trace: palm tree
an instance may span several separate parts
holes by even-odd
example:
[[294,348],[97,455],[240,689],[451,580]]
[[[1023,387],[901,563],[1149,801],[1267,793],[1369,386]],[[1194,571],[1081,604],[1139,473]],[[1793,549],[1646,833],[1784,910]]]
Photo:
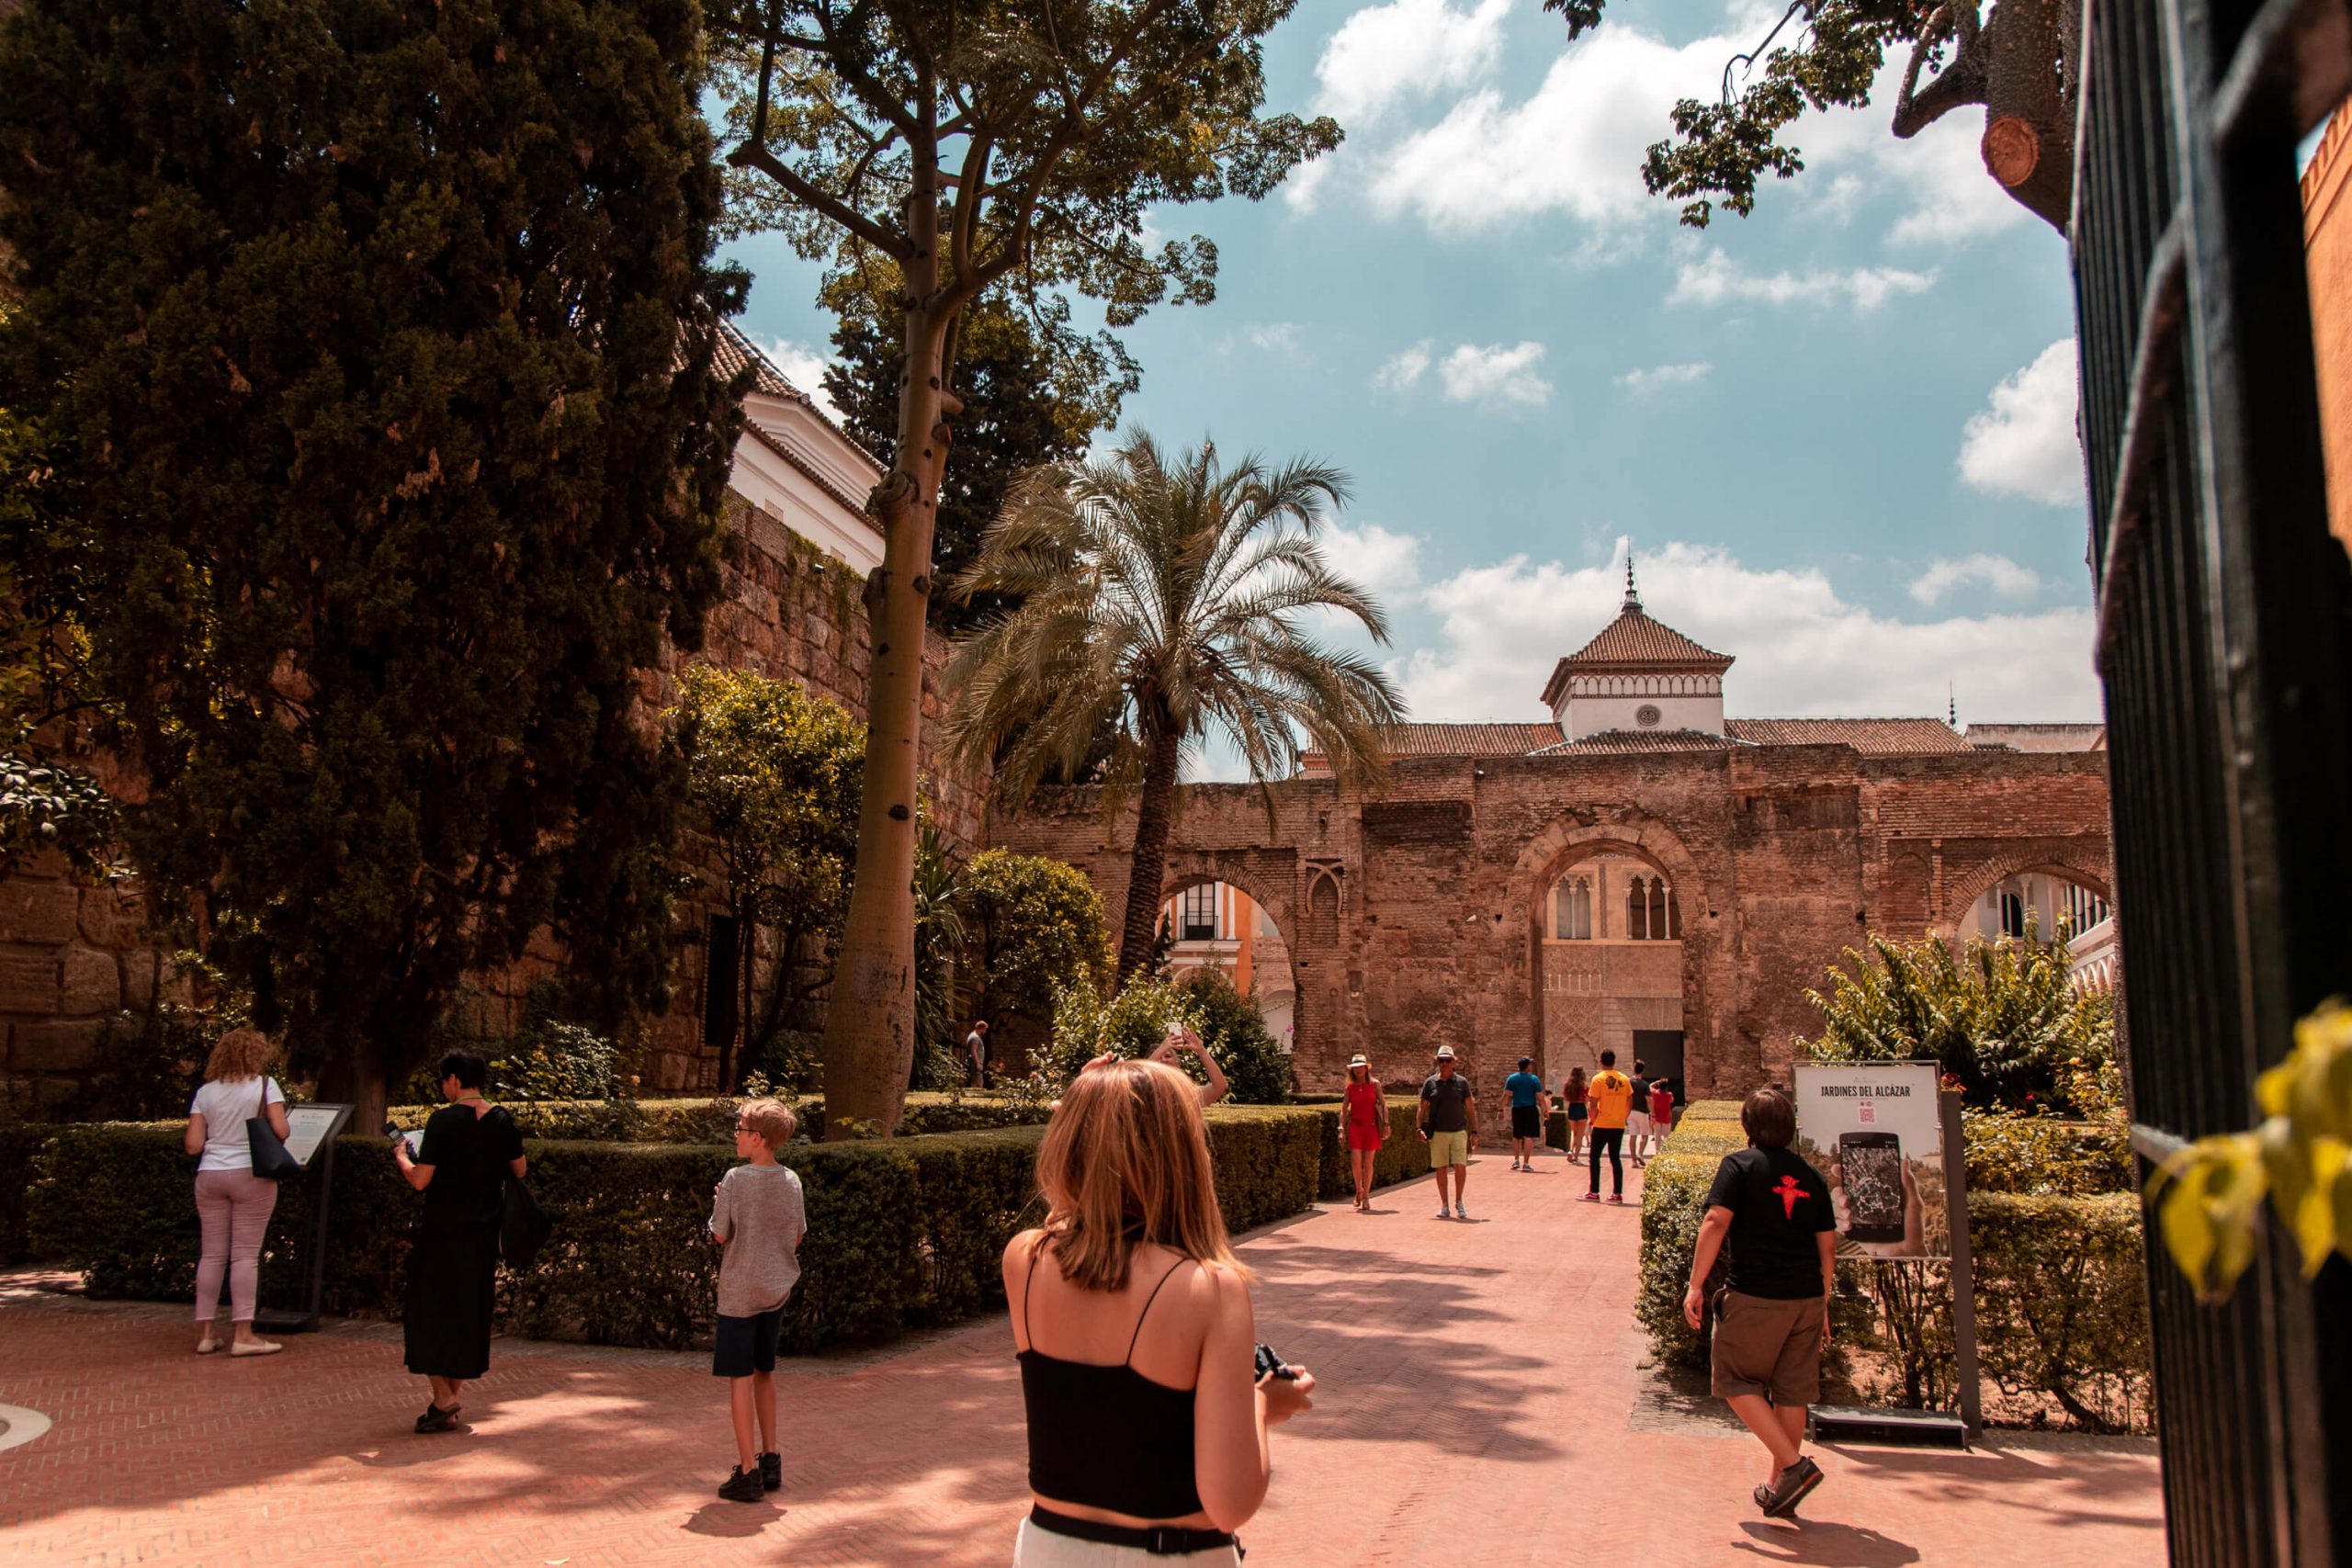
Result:
[[1363,589],[1332,570],[1315,535],[1329,508],[1345,502],[1350,482],[1340,470],[1306,459],[1273,468],[1254,457],[1223,469],[1210,443],[1170,463],[1149,436],[1136,431],[1108,459],[1034,468],[1014,484],[972,564],[949,585],[956,595],[1003,594],[1014,603],[959,638],[947,671],[949,742],[967,761],[994,758],[999,793],[1016,809],[1046,776],[1079,777],[1093,755],[1106,814],[1115,816],[1131,790],[1140,795],[1118,965],[1121,984],[1151,955],[1181,763],[1214,736],[1232,744],[1274,811],[1272,782],[1296,773],[1304,733],[1346,780],[1363,781],[1383,763],[1382,728],[1402,717],[1403,706],[1385,671],[1365,657],[1321,642],[1300,628],[1302,612],[1335,611],[1354,617],[1384,646],[1389,636],[1385,612]]

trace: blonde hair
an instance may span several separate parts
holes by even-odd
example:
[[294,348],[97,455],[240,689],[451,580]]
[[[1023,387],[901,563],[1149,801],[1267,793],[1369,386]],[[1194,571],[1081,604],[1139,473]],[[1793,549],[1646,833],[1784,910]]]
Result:
[[790,1142],[797,1133],[797,1125],[796,1114],[775,1098],[762,1098],[748,1101],[739,1110],[738,1125],[759,1138],[773,1151]]
[[232,1081],[259,1077],[276,1055],[275,1048],[266,1034],[249,1027],[239,1027],[224,1033],[210,1052],[203,1072],[207,1081]]
[[1037,1179],[1049,1210],[1043,1230],[1064,1279],[1085,1290],[1115,1291],[1125,1288],[1134,1253],[1143,1244],[1160,1245],[1205,1266],[1248,1274],[1235,1257],[1216,1198],[1198,1089],[1188,1077],[1163,1064],[1124,1060],[1082,1073],[1070,1084],[1051,1120],[1037,1156]]

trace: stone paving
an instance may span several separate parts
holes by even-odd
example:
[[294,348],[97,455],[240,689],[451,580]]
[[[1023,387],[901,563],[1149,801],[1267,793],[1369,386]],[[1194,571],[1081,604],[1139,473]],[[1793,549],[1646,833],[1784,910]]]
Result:
[[[182,1311],[16,1292],[0,1301],[0,1403],[48,1416],[51,1430],[12,1448],[0,1429],[0,1563],[350,1565],[1003,1564],[1023,1505],[1023,1435],[1009,1331],[1001,1316],[865,1355],[788,1363],[779,1376],[786,1487],[761,1505],[727,1504],[712,1495],[732,1457],[721,1394],[699,1356],[500,1342],[490,1379],[467,1392],[468,1431],[423,1438],[408,1429],[425,1393],[400,1369],[396,1332],[358,1324],[290,1340],[285,1355],[250,1361],[193,1357]],[[1272,1498],[1243,1535],[1253,1563],[1778,1563],[1866,1568],[1917,1563],[2134,1564],[2164,1560],[2154,1444],[2006,1435],[1973,1453],[1860,1449],[1824,1450],[1829,1479],[1793,1524],[1761,1520],[1747,1499],[1761,1451],[1707,1404],[1663,1397],[1631,1316],[1639,1178],[1624,1208],[1574,1203],[1584,1175],[1553,1154],[1530,1176],[1488,1155],[1472,1169],[1471,1224],[1436,1222],[1427,1179],[1378,1194],[1373,1216],[1330,1206],[1251,1236],[1261,1337],[1319,1375],[1318,1408],[1276,1434]]]

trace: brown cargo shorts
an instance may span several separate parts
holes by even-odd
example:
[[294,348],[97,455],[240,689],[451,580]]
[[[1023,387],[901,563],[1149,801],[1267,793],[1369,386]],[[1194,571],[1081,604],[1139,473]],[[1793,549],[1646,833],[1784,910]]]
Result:
[[1823,1297],[1785,1300],[1760,1298],[1728,1291],[1722,1296],[1712,1340],[1712,1392],[1722,1398],[1763,1394],[1775,1405],[1810,1405],[1820,1397],[1819,1369],[1826,1301]]

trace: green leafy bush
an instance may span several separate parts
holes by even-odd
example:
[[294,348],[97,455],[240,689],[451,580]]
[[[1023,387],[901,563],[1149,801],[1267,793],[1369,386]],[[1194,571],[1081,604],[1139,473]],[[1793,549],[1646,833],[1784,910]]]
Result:
[[[801,1286],[786,1316],[786,1343],[797,1351],[886,1338],[910,1327],[956,1321],[1001,1302],[1000,1253],[1014,1229],[1036,1218],[1033,1169],[1041,1127],[1022,1126],[838,1144],[792,1144],[780,1157],[802,1177],[809,1213]],[[533,1184],[557,1227],[532,1270],[501,1274],[500,1321],[505,1332],[657,1348],[682,1348],[707,1337],[715,1306],[716,1252],[704,1233],[714,1186],[735,1156],[719,1145],[582,1142],[533,1138],[526,1143]],[[181,1153],[177,1126],[115,1123],[38,1127],[27,1221],[33,1251],[85,1269],[93,1295],[176,1300],[192,1291],[198,1236],[190,1195],[194,1160]],[[345,1315],[396,1315],[418,1204],[377,1138],[345,1137],[337,1146],[325,1283],[325,1310]],[[1340,1121],[1333,1108],[1217,1107],[1207,1117],[1220,1205],[1237,1232],[1303,1211],[1329,1186]],[[316,1180],[285,1183],[265,1249],[264,1300],[289,1301],[304,1280]],[[731,1101],[640,1103],[631,1113],[679,1128],[731,1117]],[[1411,1171],[1410,1101],[1390,1107],[1407,1139],[1390,1168]],[[551,1120],[574,1107],[517,1104],[517,1118]],[[12,1134],[0,1138],[0,1163],[22,1149]]]
[[617,1098],[622,1085],[619,1053],[612,1042],[582,1025],[544,1018],[531,1023],[505,1043],[490,1062],[492,1096],[503,1101],[554,1101],[610,1100]]
[[47,1125],[0,1118],[0,1263],[13,1263],[28,1255],[27,1217],[28,1194],[34,1174],[34,1158],[52,1129]]
[[2134,1184],[2128,1125],[2120,1117],[2085,1122],[1972,1111],[1963,1112],[1971,1198],[1995,1193],[2028,1195],[2084,1195],[2129,1191]]
[[2062,932],[2057,942],[1972,939],[1961,952],[1937,937],[1907,943],[1872,935],[1866,950],[1847,949],[1843,967],[1830,970],[1830,993],[1806,992],[1825,1021],[1820,1037],[1796,1044],[1818,1062],[1931,1059],[1959,1082],[1969,1105],[2079,1115],[2101,1109],[2106,1069],[2115,1057],[2113,999],[2104,993],[2079,991],[2068,982],[2069,961]]
[[1092,976],[1082,972],[1056,988],[1052,1036],[1031,1054],[1034,1067],[1057,1093],[1091,1059],[1106,1050],[1126,1058],[1140,1057],[1158,1046],[1171,1024],[1182,1024],[1201,1032],[1199,1004],[1193,996],[1165,978],[1135,978],[1107,1001]]
[[141,1120],[184,1115],[202,1078],[202,1066],[225,1025],[200,1010],[167,1002],[145,1011],[121,1011],[108,1019],[96,1043],[93,1068],[53,1114],[67,1120]]
[[1699,1100],[1684,1108],[1663,1152],[1647,1162],[1645,1177],[1636,1314],[1661,1361],[1682,1366],[1704,1366],[1708,1346],[1703,1333],[1691,1330],[1682,1314],[1697,1234],[1704,1216],[1705,1198],[1722,1157],[1747,1145],[1739,1123],[1737,1101]]
[[1292,1064],[1266,1026],[1257,999],[1238,991],[1220,969],[1204,966],[1185,975],[1177,990],[1190,1004],[1195,1027],[1228,1077],[1230,1100],[1242,1104],[1282,1104],[1287,1101],[1292,1084]]

